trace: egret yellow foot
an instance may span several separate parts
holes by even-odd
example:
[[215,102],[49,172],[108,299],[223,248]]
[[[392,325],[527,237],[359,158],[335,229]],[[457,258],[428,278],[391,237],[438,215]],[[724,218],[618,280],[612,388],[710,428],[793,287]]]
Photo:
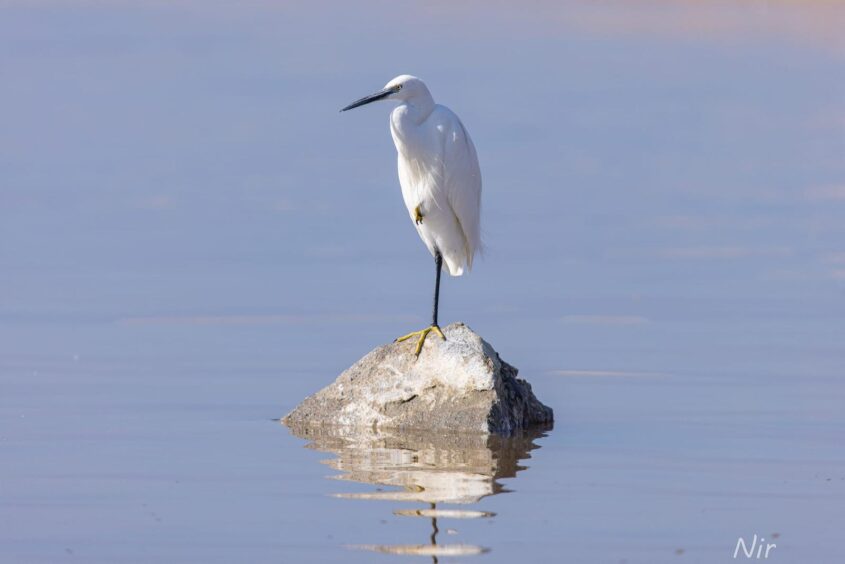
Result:
[[442,338],[440,339],[447,340],[438,325],[433,325],[422,330],[416,331],[403,336],[396,339],[395,342],[400,342],[413,338],[411,337],[419,336],[415,350],[415,356],[419,356],[426,338],[430,332],[434,332]]
[[416,224],[421,224],[423,221],[423,215],[421,211],[421,206],[419,205],[415,207],[414,212],[414,220]]

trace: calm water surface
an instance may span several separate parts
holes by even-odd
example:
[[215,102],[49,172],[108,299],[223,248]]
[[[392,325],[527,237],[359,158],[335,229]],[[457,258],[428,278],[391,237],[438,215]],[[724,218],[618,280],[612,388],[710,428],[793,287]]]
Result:
[[[842,562],[845,513],[845,74],[844,12],[838,3],[538,3],[528,8],[370,3],[321,6],[209,2],[5,2],[0,9],[0,100],[4,109],[0,131],[0,561],[5,562],[448,562],[730,562],[738,536],[777,543],[771,562]],[[350,438],[288,430],[274,421],[373,347],[426,323],[434,269],[401,204],[385,104],[339,116],[337,109],[404,72],[417,74],[462,117],[477,144],[484,174],[484,233],[488,251],[469,277],[444,280],[442,321],[465,320],[521,371],[556,414],[555,429],[507,440],[386,434]]]

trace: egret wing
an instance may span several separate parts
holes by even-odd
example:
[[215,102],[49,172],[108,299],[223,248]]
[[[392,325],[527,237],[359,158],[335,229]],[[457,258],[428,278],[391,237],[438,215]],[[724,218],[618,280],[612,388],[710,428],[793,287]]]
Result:
[[445,190],[448,201],[462,229],[466,243],[467,266],[471,269],[474,253],[481,249],[480,225],[481,191],[482,183],[477,154],[471,138],[458,117],[448,109],[443,108],[446,119],[441,123],[443,138],[443,158],[445,182]]

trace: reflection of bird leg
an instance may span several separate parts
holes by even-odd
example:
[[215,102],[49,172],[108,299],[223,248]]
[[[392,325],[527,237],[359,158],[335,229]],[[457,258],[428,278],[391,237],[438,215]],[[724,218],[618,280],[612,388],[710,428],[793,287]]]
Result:
[[[437,546],[437,542],[436,537],[439,531],[437,524],[437,518],[432,515],[432,533],[430,537],[431,545],[433,546]],[[432,555],[433,564],[438,564],[438,560],[436,555]],[[430,503],[432,511],[436,511],[436,503]]]

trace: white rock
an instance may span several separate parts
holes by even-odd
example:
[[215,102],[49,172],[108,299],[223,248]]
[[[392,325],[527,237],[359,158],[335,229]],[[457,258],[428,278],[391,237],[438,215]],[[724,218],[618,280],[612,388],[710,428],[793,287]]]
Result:
[[282,420],[287,425],[325,425],[364,428],[435,430],[508,434],[518,430],[552,423],[553,411],[538,401],[525,380],[517,378],[517,369],[503,361],[491,346],[464,324],[456,323],[444,328],[445,342],[433,333],[429,335],[418,359],[413,354],[415,342],[392,343],[378,347],[340,375],[334,383],[305,400]]

